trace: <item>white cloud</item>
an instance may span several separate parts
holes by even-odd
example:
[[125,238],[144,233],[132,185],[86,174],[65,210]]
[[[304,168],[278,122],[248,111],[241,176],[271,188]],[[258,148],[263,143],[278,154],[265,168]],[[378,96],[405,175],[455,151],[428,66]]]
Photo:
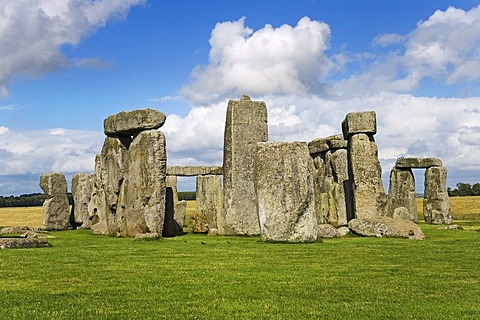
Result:
[[321,78],[325,75],[331,64],[324,54],[329,45],[330,31],[328,24],[303,17],[296,26],[285,25],[275,28],[267,24],[262,29],[255,31],[245,26],[245,18],[230,22],[217,23],[211,34],[210,43],[209,64],[205,66],[197,66],[192,73],[192,83],[182,88],[181,93],[192,102],[205,103],[224,100],[227,96],[241,96],[244,92],[253,95],[276,94],[304,94],[319,90]]
[[[61,52],[61,45],[77,45],[81,39],[106,24],[108,20],[124,17],[132,6],[145,3],[145,0],[60,0],[56,1],[34,0],[1,1],[0,4],[0,63],[0,97],[8,94],[8,85],[17,76],[37,76],[41,74],[67,65],[67,59]],[[99,62],[94,59],[76,61],[84,64],[86,63]]]

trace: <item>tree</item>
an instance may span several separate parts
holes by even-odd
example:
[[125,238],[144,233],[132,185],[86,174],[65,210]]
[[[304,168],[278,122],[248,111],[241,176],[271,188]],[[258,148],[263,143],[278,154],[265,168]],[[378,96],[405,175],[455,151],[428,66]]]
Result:
[[472,195],[475,196],[480,196],[480,183],[475,183],[474,185],[473,183],[472,190]]
[[472,186],[468,183],[463,183],[459,182],[456,186],[457,186],[458,194],[460,196],[469,196],[473,195],[472,188]]

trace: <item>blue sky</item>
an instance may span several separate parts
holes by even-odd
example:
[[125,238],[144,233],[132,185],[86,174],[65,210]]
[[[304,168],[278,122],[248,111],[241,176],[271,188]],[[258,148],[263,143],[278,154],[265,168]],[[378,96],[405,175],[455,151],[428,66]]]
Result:
[[477,1],[298,1],[246,1],[76,0],[19,0],[0,3],[0,53],[4,58],[0,65],[0,195],[40,192],[37,181],[42,172],[59,171],[68,174],[93,171],[94,155],[100,151],[103,140],[103,118],[120,111],[148,107],[157,108],[168,115],[165,127],[169,164],[220,164],[226,102],[248,92],[253,99],[264,100],[269,108],[270,140],[308,141],[340,131],[340,123],[347,112],[369,110],[377,111],[379,131],[376,137],[385,180],[396,158],[403,156],[435,156],[441,158],[449,170],[449,186],[461,181],[480,182],[480,12]]

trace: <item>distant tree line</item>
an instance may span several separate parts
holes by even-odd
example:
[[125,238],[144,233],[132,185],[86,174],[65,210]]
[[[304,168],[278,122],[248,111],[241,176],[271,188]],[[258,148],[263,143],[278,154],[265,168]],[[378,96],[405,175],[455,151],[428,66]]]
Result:
[[455,189],[447,188],[447,189],[449,196],[480,196],[480,183],[476,183],[472,185],[468,183],[464,183],[460,182],[456,184],[456,188]]
[[196,192],[194,191],[189,191],[185,192],[178,192],[178,198],[180,201],[183,200],[196,200]]
[[[34,193],[32,194],[23,194],[19,196],[0,196],[0,207],[17,207],[38,206],[42,206],[46,196],[42,193]],[[68,197],[70,205],[73,204],[73,198],[71,194],[72,193],[68,193]]]

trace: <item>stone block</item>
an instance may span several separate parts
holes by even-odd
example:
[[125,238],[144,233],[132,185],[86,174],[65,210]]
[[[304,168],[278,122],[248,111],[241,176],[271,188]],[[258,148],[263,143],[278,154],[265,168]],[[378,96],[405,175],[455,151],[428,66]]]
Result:
[[191,176],[212,175],[223,175],[223,166],[167,166],[167,176]]
[[203,233],[207,232],[211,229],[218,229],[217,222],[219,216],[223,214],[223,193],[221,179],[219,175],[211,175],[207,176],[197,176],[196,197],[196,212],[191,218],[189,228],[190,232]]
[[78,173],[72,176],[72,186],[71,188],[73,200],[74,201],[73,208],[74,220],[77,227],[86,228],[90,228],[91,222],[89,213],[88,206],[91,200],[92,194],[93,189],[95,184],[95,174]]
[[442,161],[437,158],[429,157],[427,158],[400,158],[396,160],[395,167],[398,168],[422,168],[437,167],[441,167],[442,165]]
[[424,194],[423,211],[425,222],[431,224],[452,224],[452,217],[450,213],[450,205],[448,193],[446,188],[447,170],[445,167],[431,167],[426,169],[424,182],[425,184]]
[[45,195],[45,200],[43,204],[43,211],[42,228],[46,230],[66,230],[70,225],[70,208],[67,193],[67,183],[64,174],[60,173],[45,173],[41,175],[39,184]]
[[138,109],[140,110],[124,111],[108,117],[104,121],[104,133],[108,136],[114,135],[127,136],[132,136],[137,134],[142,131],[154,129],[157,129],[163,126],[166,118],[162,112],[152,109]]
[[404,208],[408,211],[407,219],[416,223],[418,222],[418,216],[415,195],[415,181],[413,173],[410,168],[399,168],[395,167],[391,169],[390,178],[388,199],[387,216],[395,217],[394,212],[399,208]]
[[402,219],[396,219],[389,217],[373,217],[375,218],[363,219],[352,219],[348,224],[349,229],[353,232],[359,235],[369,237],[378,237],[385,238],[383,237],[405,238],[413,240],[423,240],[425,237],[420,227],[416,224],[414,222]]
[[281,142],[266,142],[257,144],[254,165],[255,186],[258,199],[258,218],[262,241],[299,242],[312,242],[317,240],[317,221],[315,211],[313,179],[313,163],[306,143],[298,142],[287,143]]
[[342,129],[344,138],[347,139],[352,135],[362,133],[370,135],[376,134],[377,130],[376,119],[376,115],[375,111],[367,111],[361,112],[348,113],[345,119],[342,123]]

